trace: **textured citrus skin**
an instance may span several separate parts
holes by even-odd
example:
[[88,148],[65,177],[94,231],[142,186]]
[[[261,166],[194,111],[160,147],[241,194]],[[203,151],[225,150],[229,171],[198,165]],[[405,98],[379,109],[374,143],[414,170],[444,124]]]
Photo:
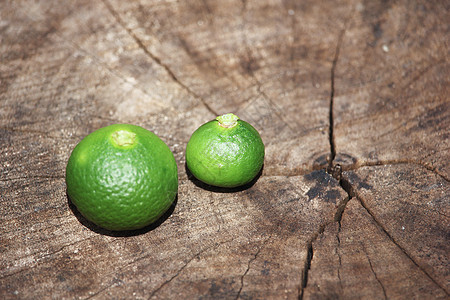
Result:
[[237,121],[237,125],[231,128],[227,128],[220,126],[218,120],[213,120],[199,127],[192,135],[187,145],[186,152],[186,162],[189,169],[196,178],[210,185],[221,187],[235,187],[243,185],[251,181],[258,173],[261,169],[264,161],[264,145],[258,132],[247,122],[240,120]]
[[[67,193],[73,203],[84,217],[101,227],[111,230],[128,230],[139,229],[156,221],[160,216],[166,212],[176,197],[178,186],[177,166],[173,154],[164,142],[157,136],[151,132],[141,127],[127,124],[116,124],[99,129],[85,137],[74,149],[69,159],[66,170]],[[122,136],[125,131],[125,142],[121,145],[114,140],[115,136]],[[130,134],[133,139],[128,139]]]

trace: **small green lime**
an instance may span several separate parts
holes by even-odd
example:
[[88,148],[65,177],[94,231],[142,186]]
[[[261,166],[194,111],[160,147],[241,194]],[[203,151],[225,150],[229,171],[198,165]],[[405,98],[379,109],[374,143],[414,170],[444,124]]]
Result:
[[151,132],[141,127],[127,124],[114,124],[100,129],[86,136],[74,149],[69,159],[66,170],[67,193],[73,203],[84,217],[101,227],[111,230],[131,230],[141,228],[154,222],[166,212],[173,202],[177,194],[178,184],[177,166],[173,154],[164,142],[157,136]]
[[260,136],[256,129],[246,122],[241,120],[233,114],[225,114],[215,119],[200,126],[192,135],[187,145],[186,152],[186,162],[189,169],[196,178],[210,185],[221,187],[235,187],[243,185],[250,182],[261,170],[264,160],[264,145]]

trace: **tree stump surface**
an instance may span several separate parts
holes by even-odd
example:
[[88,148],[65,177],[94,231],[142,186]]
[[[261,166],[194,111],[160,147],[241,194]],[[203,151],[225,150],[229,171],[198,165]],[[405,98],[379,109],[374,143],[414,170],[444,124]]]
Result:
[[[78,298],[126,299],[448,299],[450,290],[449,243],[450,154],[449,147],[450,109],[449,27],[450,9],[448,1],[376,1],[358,0],[336,1],[230,1],[117,1],[0,1],[0,299]],[[133,233],[110,233],[87,222],[66,198],[65,167],[72,149],[82,138],[98,128],[116,123],[134,123],[158,134],[174,153],[179,169],[178,201],[158,223]],[[204,186],[187,173],[183,151],[192,132],[204,122],[231,111],[258,129],[266,146],[265,166],[259,178],[251,185],[231,191]]]

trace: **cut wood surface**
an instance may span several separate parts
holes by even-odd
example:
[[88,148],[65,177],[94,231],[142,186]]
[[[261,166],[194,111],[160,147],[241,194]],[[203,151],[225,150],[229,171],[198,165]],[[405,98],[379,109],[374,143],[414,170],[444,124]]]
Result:
[[[0,299],[11,299],[327,299],[448,299],[450,290],[450,183],[449,151],[450,103],[449,31],[450,5],[445,1],[330,1],[208,0],[188,1],[44,0],[38,1],[0,1]],[[179,187],[177,201],[157,223],[135,232],[108,232],[85,220],[66,197],[65,166],[72,150],[83,137],[97,129],[115,123],[134,123],[158,134],[174,153],[178,165]],[[185,166],[184,149],[193,131],[205,122],[230,111],[252,124],[260,132],[267,149],[263,171],[252,184],[231,191],[207,186],[194,179]]]

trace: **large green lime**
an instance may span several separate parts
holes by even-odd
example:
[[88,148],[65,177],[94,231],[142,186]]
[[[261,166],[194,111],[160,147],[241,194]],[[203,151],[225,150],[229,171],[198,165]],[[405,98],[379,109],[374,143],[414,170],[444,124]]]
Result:
[[225,114],[215,119],[200,126],[192,135],[187,145],[186,152],[186,162],[189,169],[196,178],[208,184],[221,187],[235,187],[243,185],[250,182],[260,171],[264,162],[264,145],[260,136],[256,129],[246,122],[241,120],[233,114]]
[[178,184],[177,166],[173,154],[164,142],[157,136],[151,132],[141,127],[127,124],[114,124],[100,129],[88,135],[75,147],[69,159],[66,170],[67,193],[72,202],[84,217],[101,227],[111,230],[131,230],[141,228],[154,222],[166,212],[173,202],[177,194]]

